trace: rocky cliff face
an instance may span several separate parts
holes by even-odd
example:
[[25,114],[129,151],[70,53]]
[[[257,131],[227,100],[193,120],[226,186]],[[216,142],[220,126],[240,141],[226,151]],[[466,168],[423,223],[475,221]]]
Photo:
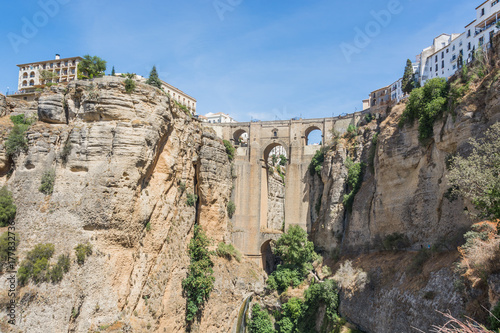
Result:
[[[448,188],[446,161],[452,154],[465,153],[469,150],[468,138],[480,137],[485,130],[500,119],[500,82],[493,79],[495,72],[475,87],[452,114],[448,114],[434,124],[434,136],[424,146],[418,141],[418,125],[401,127],[397,124],[406,105],[397,105],[379,125],[374,122],[360,128],[360,134],[354,144],[346,145],[344,139],[326,154],[321,177],[322,196],[314,193],[311,205],[321,198],[319,214],[313,221],[311,238],[327,255],[340,252],[351,255],[383,250],[383,239],[397,232],[408,237],[410,249],[418,250],[432,246],[444,246],[451,250],[456,249],[456,242],[473,223],[470,217],[464,213],[464,209],[473,210],[473,206],[459,198],[455,200],[446,195]],[[458,276],[454,275],[452,261],[428,267],[425,277],[409,277],[407,270],[412,261],[396,257],[389,261],[378,261],[378,266],[365,265],[371,279],[370,287],[352,298],[343,297],[341,304],[342,314],[368,332],[411,332],[411,326],[427,331],[435,324],[442,322],[443,318],[436,311],[450,311],[455,315],[470,314],[470,298],[456,290],[453,285]],[[355,197],[352,214],[347,213],[341,203],[346,190],[346,155],[356,161],[365,162],[367,166],[362,187]],[[371,138],[379,131],[376,149],[372,148]],[[371,148],[375,152],[372,170],[369,156]],[[392,283],[380,283],[383,275]],[[362,267],[364,255],[357,257]],[[480,291],[474,291],[476,297],[483,296]],[[411,282],[420,279],[420,285]],[[315,176],[312,182],[317,182],[319,178]]]
[[[16,224],[21,240],[19,252],[21,258],[38,243],[54,243],[56,251],[55,256],[68,252],[73,259],[76,244],[91,242],[94,254],[81,266],[74,263],[60,284],[44,283],[22,287],[19,297],[17,330],[33,332],[85,332],[103,325],[114,324],[134,332],[184,332],[185,300],[182,295],[181,281],[185,278],[189,261],[187,248],[195,222],[201,224],[215,243],[228,240],[228,220],[226,209],[232,186],[229,162],[222,143],[168,100],[161,91],[140,83],[132,94],[126,94],[122,78],[103,78],[90,82],[74,82],[63,88],[56,86],[42,94],[37,104],[39,121],[28,130],[29,150],[13,159],[13,175],[3,177],[2,182],[12,190],[18,210]],[[217,258],[215,267],[216,287],[199,326],[200,331],[227,332],[237,317],[235,313],[249,292],[262,286],[263,279],[257,268],[246,262],[236,263]],[[46,196],[38,191],[42,175],[49,170],[55,171],[54,194]],[[192,207],[187,204],[187,195],[199,195],[198,202]],[[10,112],[23,112],[23,107],[13,107]],[[24,104],[24,111],[28,112],[31,106]],[[4,128],[12,126],[5,120]]]

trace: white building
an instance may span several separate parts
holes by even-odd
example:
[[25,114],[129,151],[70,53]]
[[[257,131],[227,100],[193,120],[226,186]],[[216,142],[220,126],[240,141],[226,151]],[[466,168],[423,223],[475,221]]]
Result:
[[54,60],[43,61],[17,65],[19,67],[18,88],[19,92],[28,93],[33,93],[36,89],[41,88],[47,83],[41,78],[40,73],[42,70],[55,73],[55,77],[52,81],[55,83],[72,81],[77,79],[77,67],[79,62],[84,59],[80,57],[65,58],[61,59],[59,54],[56,55]]
[[217,113],[209,113],[204,116],[203,121],[210,123],[234,123],[238,122],[228,115],[221,112]]
[[391,102],[394,104],[396,104],[400,102],[404,96],[404,94],[402,88],[402,77],[392,84],[391,85]]
[[420,56],[420,67],[418,70],[418,79],[421,85],[424,85],[427,80],[438,77],[447,78],[451,76],[466,63],[469,63],[473,58],[474,52],[483,47],[489,48],[492,37],[499,29],[495,26],[499,20],[500,8],[499,0],[489,0],[484,2],[476,8],[476,19],[467,25],[464,32],[460,34],[442,34],[434,39],[433,45],[423,50]]

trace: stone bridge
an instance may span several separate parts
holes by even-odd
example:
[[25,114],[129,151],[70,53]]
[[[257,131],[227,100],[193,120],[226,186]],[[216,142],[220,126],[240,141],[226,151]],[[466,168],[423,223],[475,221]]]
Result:
[[[333,131],[344,133],[350,124],[357,126],[364,116],[362,112],[333,118],[307,119],[261,122],[216,124],[205,124],[214,129],[219,137],[232,142],[237,149],[233,167],[234,183],[234,189],[232,199],[236,205],[236,211],[232,219],[233,224],[232,237],[233,244],[248,258],[253,259],[265,268],[270,251],[270,241],[279,238],[285,228],[294,225],[298,225],[309,231],[311,227],[310,209],[313,205],[309,205],[309,187],[307,180],[308,167],[316,151],[320,149],[321,145],[308,145],[308,135],[315,130],[320,130],[322,134],[322,145],[331,142],[333,138]],[[288,160],[283,170],[286,174],[284,182],[284,197],[277,205],[277,210],[283,210],[279,218],[284,218],[282,223],[271,225],[268,220],[268,213],[273,214],[274,205],[270,210],[268,206],[277,202],[271,202],[269,190],[279,177],[274,177],[269,171],[268,161],[271,152],[277,146],[282,146]]]

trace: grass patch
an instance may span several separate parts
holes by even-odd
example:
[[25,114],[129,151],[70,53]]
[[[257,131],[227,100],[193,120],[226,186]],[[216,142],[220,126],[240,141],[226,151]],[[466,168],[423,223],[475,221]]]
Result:
[[220,257],[226,258],[226,259],[230,260],[233,258],[237,260],[239,262],[241,262],[242,257],[240,252],[231,244],[225,244],[224,242],[220,242],[217,247],[216,254]]

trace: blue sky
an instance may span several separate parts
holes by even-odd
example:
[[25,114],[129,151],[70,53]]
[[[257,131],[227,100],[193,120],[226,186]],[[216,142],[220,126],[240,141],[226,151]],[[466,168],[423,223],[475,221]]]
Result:
[[[108,73],[114,65],[117,72],[134,72],[147,77],[152,66],[156,64],[161,78],[196,98],[199,113],[218,112],[228,113],[239,121],[286,119],[301,116],[305,118],[327,117],[362,109],[361,101],[373,90],[391,83],[402,76],[407,57],[414,60],[416,54],[431,44],[432,38],[442,33],[462,33],[465,25],[475,19],[475,8],[483,1],[457,0],[362,0],[354,1],[320,0],[303,1],[237,0],[141,0],[25,0],[2,3],[0,70],[0,92],[17,88],[17,64],[52,59],[57,52],[63,57],[90,54],[99,56],[108,61]],[[370,29],[371,35],[348,61],[340,46],[353,45],[358,32]],[[373,13],[388,12],[383,25],[377,22]],[[28,24],[34,24],[35,30],[26,29]],[[43,7],[48,8],[51,15],[45,15]]]

